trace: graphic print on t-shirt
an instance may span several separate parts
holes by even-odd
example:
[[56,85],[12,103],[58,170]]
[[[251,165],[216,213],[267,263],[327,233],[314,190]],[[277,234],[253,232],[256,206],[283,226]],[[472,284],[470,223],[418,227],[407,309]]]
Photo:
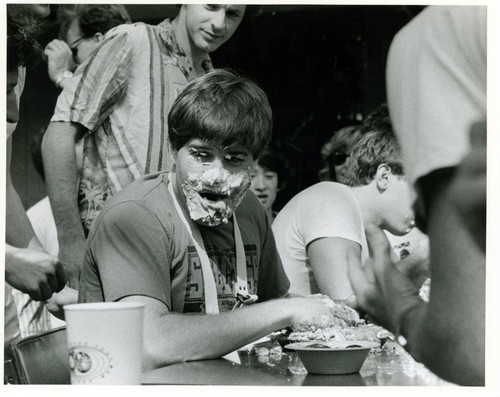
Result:
[[[226,249],[215,247],[208,247],[207,254],[210,259],[212,271],[215,280],[218,298],[219,308],[219,312],[230,311],[236,302],[235,294],[236,272],[236,258],[234,249]],[[188,246],[188,264],[189,268],[186,283],[186,291],[183,312],[205,312],[205,301],[203,283],[203,274],[201,264],[195,248],[192,246]],[[258,270],[257,247],[254,245],[244,245],[246,257],[247,277],[248,290],[250,294],[256,294],[257,289],[256,280],[258,280]]]

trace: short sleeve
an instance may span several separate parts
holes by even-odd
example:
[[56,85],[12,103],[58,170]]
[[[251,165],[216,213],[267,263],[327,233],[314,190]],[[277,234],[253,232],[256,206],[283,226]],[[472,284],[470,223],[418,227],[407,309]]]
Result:
[[82,289],[96,285],[96,279],[100,284],[104,301],[114,301],[126,296],[137,295],[142,295],[154,298],[164,302],[171,310],[171,288],[170,271],[172,259],[168,237],[156,216],[137,201],[127,201],[115,205],[105,211],[95,222],[94,228],[90,236],[80,290],[83,295],[92,295]]
[[113,108],[121,99],[127,88],[132,60],[132,47],[128,32],[118,31],[114,34],[106,37],[96,52],[77,68],[73,77],[61,93],[58,98],[54,114],[51,121],[63,121],[79,123],[91,131],[96,129],[109,115]]
[[300,213],[297,218],[299,223],[298,228],[302,236],[305,247],[314,240],[321,238],[337,237],[347,239],[353,241],[362,245],[362,232],[360,212],[356,199],[352,194],[349,188],[339,184],[328,182],[324,182],[316,185],[310,190],[310,195],[302,197],[302,201],[297,208]]
[[283,268],[283,266],[277,250],[274,236],[269,222],[266,215],[265,235],[264,235],[260,261],[260,267],[257,293],[259,298],[259,302],[261,302],[281,297],[287,293],[290,287],[290,282]]

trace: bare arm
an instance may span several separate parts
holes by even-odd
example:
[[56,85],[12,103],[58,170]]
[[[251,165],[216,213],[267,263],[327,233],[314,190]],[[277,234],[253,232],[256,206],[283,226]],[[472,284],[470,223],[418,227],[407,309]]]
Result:
[[7,161],[6,184],[6,241],[7,243],[19,248],[25,248],[31,243],[34,249],[38,243],[38,247],[42,248],[35,236],[30,222],[27,216],[23,205],[19,196],[12,183],[10,172],[10,168],[12,147],[12,135],[7,141]]
[[75,141],[83,136],[84,127],[78,124],[69,122],[51,122],[45,134],[42,145],[42,151],[47,189],[57,228],[60,249],[59,256],[67,271],[71,288],[78,289],[78,280],[83,262],[85,246],[85,237],[83,228],[80,221],[78,206],[78,179],[75,150]]
[[30,222],[17,192],[12,184],[10,173],[11,151],[12,145],[11,136],[7,142],[7,169],[6,200],[6,240],[5,263],[5,277],[7,282],[15,288],[30,295],[33,300],[44,300],[49,299],[53,292],[59,292],[65,285],[65,273],[57,258],[46,253],[35,236]]
[[122,301],[132,301],[145,303],[143,370],[149,369],[183,361],[217,358],[237,349],[274,331],[291,325],[295,322],[316,318],[329,314],[329,310],[315,299],[301,298],[279,299],[253,305],[240,309],[215,315],[170,313],[166,305],[152,297],[136,296],[123,297]]
[[354,294],[348,275],[347,251],[352,251],[352,258],[357,256],[361,262],[361,249],[360,245],[350,240],[339,238],[323,238],[312,241],[307,247],[307,254],[313,270],[315,279],[321,292],[329,296],[333,300],[346,300]]
[[[462,384],[484,384],[485,324],[485,255],[482,245],[478,244],[479,229],[473,236],[461,211],[454,204],[459,196],[462,201],[467,201],[467,196],[477,196],[484,199],[485,181],[484,186],[470,190],[470,185],[459,169],[450,185],[441,179],[428,181],[437,191],[429,208],[428,220],[428,231],[431,248],[431,291],[429,305],[421,315],[424,320],[417,325],[415,320],[403,325],[405,329],[415,331],[409,334],[409,346],[417,350],[422,360],[429,368],[443,377]],[[444,186],[440,191],[436,185]]]

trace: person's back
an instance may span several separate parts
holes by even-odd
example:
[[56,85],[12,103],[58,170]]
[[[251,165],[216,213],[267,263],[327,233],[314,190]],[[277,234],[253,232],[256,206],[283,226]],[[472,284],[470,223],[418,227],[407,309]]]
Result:
[[351,280],[358,294],[361,307],[375,319],[394,332],[412,355],[444,379],[463,385],[485,385],[485,310],[486,164],[486,49],[487,7],[427,7],[395,36],[389,52],[387,74],[387,90],[389,107],[395,131],[401,143],[409,181],[414,190],[417,225],[429,235],[431,253],[430,270],[432,280],[429,301],[426,305],[420,300],[418,292],[408,279],[395,270],[393,263],[387,256],[387,243],[381,231],[375,228],[369,232],[369,243],[376,259],[365,271],[356,266],[352,267]]

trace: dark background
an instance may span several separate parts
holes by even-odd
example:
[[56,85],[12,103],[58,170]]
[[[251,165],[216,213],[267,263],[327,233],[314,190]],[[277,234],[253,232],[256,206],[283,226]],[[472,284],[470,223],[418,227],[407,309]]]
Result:
[[[387,53],[393,36],[424,7],[418,6],[265,5],[259,15],[245,18],[233,37],[211,56],[215,67],[229,67],[251,78],[259,84],[268,95],[273,110],[274,126],[272,146],[284,154],[289,162],[289,177],[286,191],[280,193],[274,208],[278,210],[293,195],[318,181],[317,174],[320,167],[320,148],[338,128],[362,121],[371,110],[386,101],[385,84],[385,68]],[[46,65],[42,63],[28,72],[25,89],[22,97],[20,120],[13,141],[12,179],[26,209],[45,196],[45,188],[32,163],[30,149],[31,138],[49,122],[59,93],[48,77]],[[165,18],[174,18],[178,9],[173,5],[126,5],[133,22],[159,23]],[[44,45],[57,36],[57,6],[53,6],[51,15],[45,22],[45,30],[40,39]]]

